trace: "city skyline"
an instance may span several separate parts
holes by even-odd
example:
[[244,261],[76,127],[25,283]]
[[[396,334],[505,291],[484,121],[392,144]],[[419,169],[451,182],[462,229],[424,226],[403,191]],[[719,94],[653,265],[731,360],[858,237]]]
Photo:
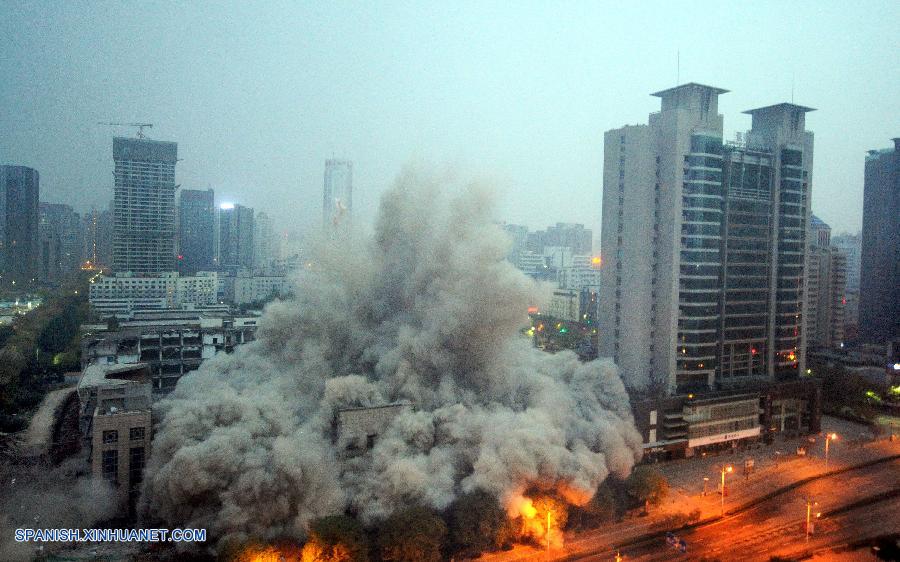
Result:
[[[881,70],[890,66],[892,6],[876,11],[836,5],[830,10],[740,8],[725,12],[707,5],[705,12],[720,24],[701,37],[689,32],[688,15],[663,5],[642,17],[649,33],[641,51],[630,50],[627,29],[619,24],[635,14],[594,5],[548,20],[539,6],[506,15],[495,6],[473,7],[460,14],[443,14],[438,6],[385,7],[339,20],[330,7],[301,10],[267,5],[250,19],[192,7],[169,16],[159,5],[134,7],[64,6],[46,15],[36,6],[13,5],[3,23],[4,50],[12,54],[0,66],[10,78],[0,88],[0,127],[9,132],[0,142],[3,161],[40,169],[46,202],[81,201],[87,207],[105,208],[112,185],[107,156],[112,135],[133,135],[129,129],[99,126],[98,121],[143,119],[155,124],[147,133],[152,139],[178,142],[183,150],[175,182],[188,189],[214,188],[223,198],[258,208],[273,198],[287,203],[272,212],[275,225],[294,219],[305,229],[318,227],[322,161],[332,156],[352,160],[357,168],[357,217],[362,227],[370,223],[378,199],[406,163],[422,161],[450,175],[486,176],[503,191],[498,215],[508,222],[536,227],[558,221],[579,222],[599,233],[603,131],[641,120],[655,102],[648,93],[678,82],[716,83],[735,92],[722,97],[722,112],[733,115],[744,109],[793,100],[819,109],[809,124],[818,132],[817,193],[811,208],[838,232],[860,230],[862,209],[862,164],[867,150],[895,136],[897,76]],[[126,32],[141,21],[157,29],[192,29],[184,45]],[[769,40],[752,42],[736,30],[749,17]],[[749,128],[749,118],[732,119],[723,134],[727,140]],[[444,20],[442,29],[403,26],[407,20]],[[845,32],[846,21],[865,24],[870,31],[861,38]],[[344,43],[330,36],[329,25],[358,39]],[[505,26],[495,39],[487,24],[502,16]],[[565,189],[567,197],[544,201],[543,191]],[[376,30],[360,28],[373,17],[385,24]],[[51,95],[27,96],[36,85]],[[154,56],[160,49],[184,56]],[[152,79],[154,88],[133,86]]]

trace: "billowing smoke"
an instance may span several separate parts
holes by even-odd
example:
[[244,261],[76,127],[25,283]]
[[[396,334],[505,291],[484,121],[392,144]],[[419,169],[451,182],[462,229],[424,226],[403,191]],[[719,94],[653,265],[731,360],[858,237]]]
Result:
[[[86,450],[56,466],[49,466],[42,463],[27,465],[12,465],[0,462],[0,560],[6,561],[31,560],[40,554],[48,554],[37,550],[43,547],[34,543],[19,543],[14,540],[16,529],[88,528],[97,523],[115,516],[118,509],[118,502],[115,490],[107,481],[84,474],[88,462]],[[60,546],[47,543],[48,551]]]
[[[254,342],[210,361],[184,378],[164,404],[145,483],[143,506],[146,513],[175,527],[206,527],[214,538],[239,540],[303,537],[310,519],[351,509],[368,523],[414,501],[444,509],[461,493],[481,487],[510,506],[528,488],[552,489],[573,503],[585,503],[610,472],[625,477],[641,454],[641,439],[633,425],[628,399],[614,364],[607,359],[582,364],[571,351],[549,355],[534,348],[519,330],[527,324],[526,309],[547,292],[504,260],[510,241],[492,221],[489,192],[476,186],[457,188],[408,169],[382,198],[374,239],[366,243],[332,242],[298,278],[295,298],[268,306]],[[333,430],[338,409],[409,402],[364,453],[348,457]]]

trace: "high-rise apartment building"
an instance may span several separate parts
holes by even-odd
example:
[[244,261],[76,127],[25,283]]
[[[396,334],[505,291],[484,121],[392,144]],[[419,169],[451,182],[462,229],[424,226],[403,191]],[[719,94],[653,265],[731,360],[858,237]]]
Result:
[[234,275],[238,270],[252,270],[253,263],[254,209],[237,204],[225,203],[220,205],[219,214],[218,270]]
[[135,138],[114,137],[113,142],[113,156],[115,165],[113,266],[116,271],[128,271],[139,274],[175,271],[175,166],[177,159],[177,143]]
[[45,280],[58,281],[77,270],[81,264],[82,250],[84,244],[82,219],[69,205],[52,203],[39,203],[40,225],[40,277]]
[[256,214],[254,218],[253,253],[253,270],[262,274],[267,274],[273,269],[275,260],[275,236],[270,217],[264,211]]
[[847,264],[847,280],[846,287],[848,291],[859,291],[861,270],[861,238],[860,234],[851,234],[846,233],[831,237],[831,246],[840,250],[846,258]]
[[859,311],[859,302],[861,271],[861,234],[843,234],[831,237],[831,245],[842,253],[846,260],[846,283],[844,295],[844,341],[856,341],[858,333]]
[[556,223],[556,225],[547,227],[545,231],[527,232],[527,249],[538,254],[543,253],[546,247],[568,247],[574,255],[587,255],[592,253],[592,231],[577,223]]
[[869,151],[865,163],[865,171],[859,316],[859,334],[861,341],[869,343],[882,343],[900,338],[900,262],[900,138],[894,138],[894,148]]
[[837,248],[831,245],[831,228],[814,214],[810,220],[806,291],[807,299],[805,312],[808,347],[837,348],[842,346],[844,339],[844,309],[846,302],[845,290],[847,275],[847,261],[845,255]]
[[1,165],[0,170],[0,286],[28,285],[38,278],[39,250],[39,173],[32,168],[14,165]]
[[352,165],[351,161],[330,159],[325,162],[323,205],[323,226],[327,234],[340,230],[348,231],[351,226],[352,212]]
[[812,109],[792,104],[781,104],[748,111],[753,123],[744,143],[722,143],[723,117],[718,112],[717,99],[727,90],[693,83],[655,93],[661,100],[661,111],[650,115],[649,124],[624,127],[605,133],[601,302],[601,355],[614,356],[628,385],[657,395],[709,390],[796,376],[804,365],[803,312],[804,261],[812,163],[812,133],[805,131],[805,113]]
[[178,262],[178,270],[181,274],[192,275],[199,271],[213,271],[216,266],[215,236],[216,232],[216,212],[213,189],[205,190],[181,190],[179,201],[179,216],[178,231],[179,235]]
[[110,203],[110,209],[101,210],[92,209],[84,215],[83,222],[84,246],[82,257],[82,262],[89,262],[88,266],[103,269],[108,269],[112,267],[113,225],[113,214],[111,210],[114,204]]

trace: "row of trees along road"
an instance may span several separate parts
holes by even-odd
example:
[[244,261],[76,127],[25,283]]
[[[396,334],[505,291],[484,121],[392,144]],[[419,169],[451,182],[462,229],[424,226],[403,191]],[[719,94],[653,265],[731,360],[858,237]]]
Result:
[[[510,548],[514,542],[532,542],[522,536],[522,521],[510,517],[493,496],[480,490],[460,496],[448,509],[440,512],[416,504],[395,513],[374,527],[366,528],[352,516],[344,514],[317,519],[310,523],[307,541],[302,547],[288,542],[272,545],[249,544],[234,545],[224,553],[224,559],[236,561],[264,559],[311,562],[437,562],[441,560],[475,558],[482,553]],[[592,500],[582,507],[569,506],[556,494],[532,490],[525,493],[531,498],[540,520],[549,509],[558,527],[569,530],[594,528],[622,517],[626,511],[657,505],[662,502],[668,491],[668,483],[659,473],[648,467],[638,467],[626,481],[609,480],[601,485]]]

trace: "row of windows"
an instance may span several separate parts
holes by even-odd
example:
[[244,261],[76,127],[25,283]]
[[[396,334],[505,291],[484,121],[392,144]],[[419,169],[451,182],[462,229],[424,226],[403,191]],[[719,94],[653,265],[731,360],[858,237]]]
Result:
[[718,137],[696,134],[691,136],[690,152],[697,153],[721,155],[723,152],[723,148],[722,139]]
[[701,167],[717,169],[721,170],[722,166],[722,162],[721,157],[709,156],[686,155],[684,158],[685,164],[690,167]]
[[727,300],[725,306],[725,315],[752,314],[765,314],[768,310],[768,302],[735,302]]
[[[104,444],[118,443],[118,430],[104,430],[102,434],[102,440]],[[145,437],[145,427],[133,427],[129,429],[129,441],[143,440]]]

